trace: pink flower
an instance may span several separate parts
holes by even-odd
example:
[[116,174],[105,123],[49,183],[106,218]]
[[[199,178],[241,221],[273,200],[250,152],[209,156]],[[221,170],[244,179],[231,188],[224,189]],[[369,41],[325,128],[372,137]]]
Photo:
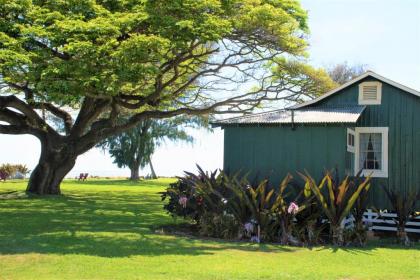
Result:
[[247,234],[251,234],[254,230],[254,226],[253,224],[248,222],[249,223],[245,223],[244,226],[244,228],[247,233]]
[[289,214],[296,215],[299,209],[298,205],[295,203],[294,202],[290,203],[290,204],[287,211]]
[[252,242],[260,243],[260,238],[259,240],[258,236],[252,236],[250,240]]
[[178,201],[179,204],[184,208],[186,208],[188,199],[186,196],[181,196]]

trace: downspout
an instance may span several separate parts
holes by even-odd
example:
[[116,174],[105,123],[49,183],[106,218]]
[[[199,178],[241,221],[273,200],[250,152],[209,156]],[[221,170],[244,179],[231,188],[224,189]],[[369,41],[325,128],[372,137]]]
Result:
[[292,130],[295,130],[294,115],[294,111],[295,110],[291,109],[291,126]]

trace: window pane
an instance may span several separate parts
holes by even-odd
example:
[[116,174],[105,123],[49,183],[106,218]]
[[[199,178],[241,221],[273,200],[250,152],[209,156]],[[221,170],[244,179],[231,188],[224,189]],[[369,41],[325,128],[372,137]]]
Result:
[[353,134],[349,133],[348,134],[347,145],[350,146],[354,147],[354,140],[355,138]]
[[364,169],[377,170],[382,170],[382,133],[360,133],[360,159],[359,166]]

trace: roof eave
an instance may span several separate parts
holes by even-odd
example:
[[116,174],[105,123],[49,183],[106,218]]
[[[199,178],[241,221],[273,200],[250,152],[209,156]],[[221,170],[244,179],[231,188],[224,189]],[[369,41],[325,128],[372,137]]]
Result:
[[324,99],[344,89],[365,78],[369,76],[370,76],[377,79],[381,81],[389,84],[402,90],[410,93],[419,97],[420,97],[420,92],[410,88],[391,80],[380,75],[372,71],[367,71],[367,72],[338,87],[338,88],[332,90],[320,96],[319,97],[309,101],[289,107],[288,109],[293,110],[302,108],[311,105],[315,104]]

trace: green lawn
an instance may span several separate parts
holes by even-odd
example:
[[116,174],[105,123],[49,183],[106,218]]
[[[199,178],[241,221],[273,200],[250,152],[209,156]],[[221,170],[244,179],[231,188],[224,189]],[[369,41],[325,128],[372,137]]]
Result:
[[[420,279],[420,245],[410,249],[393,246],[384,247],[379,244],[362,249],[353,248],[337,249],[326,247],[318,247],[312,249],[242,243],[208,241],[155,234],[151,227],[174,222],[162,209],[162,203],[158,192],[164,190],[170,179],[161,179],[133,184],[126,181],[89,181],[82,183],[74,181],[67,181],[62,185],[64,196],[39,199],[17,198],[0,199],[0,279],[416,279]],[[0,183],[0,193],[16,190],[24,190],[24,183],[20,182]]]

